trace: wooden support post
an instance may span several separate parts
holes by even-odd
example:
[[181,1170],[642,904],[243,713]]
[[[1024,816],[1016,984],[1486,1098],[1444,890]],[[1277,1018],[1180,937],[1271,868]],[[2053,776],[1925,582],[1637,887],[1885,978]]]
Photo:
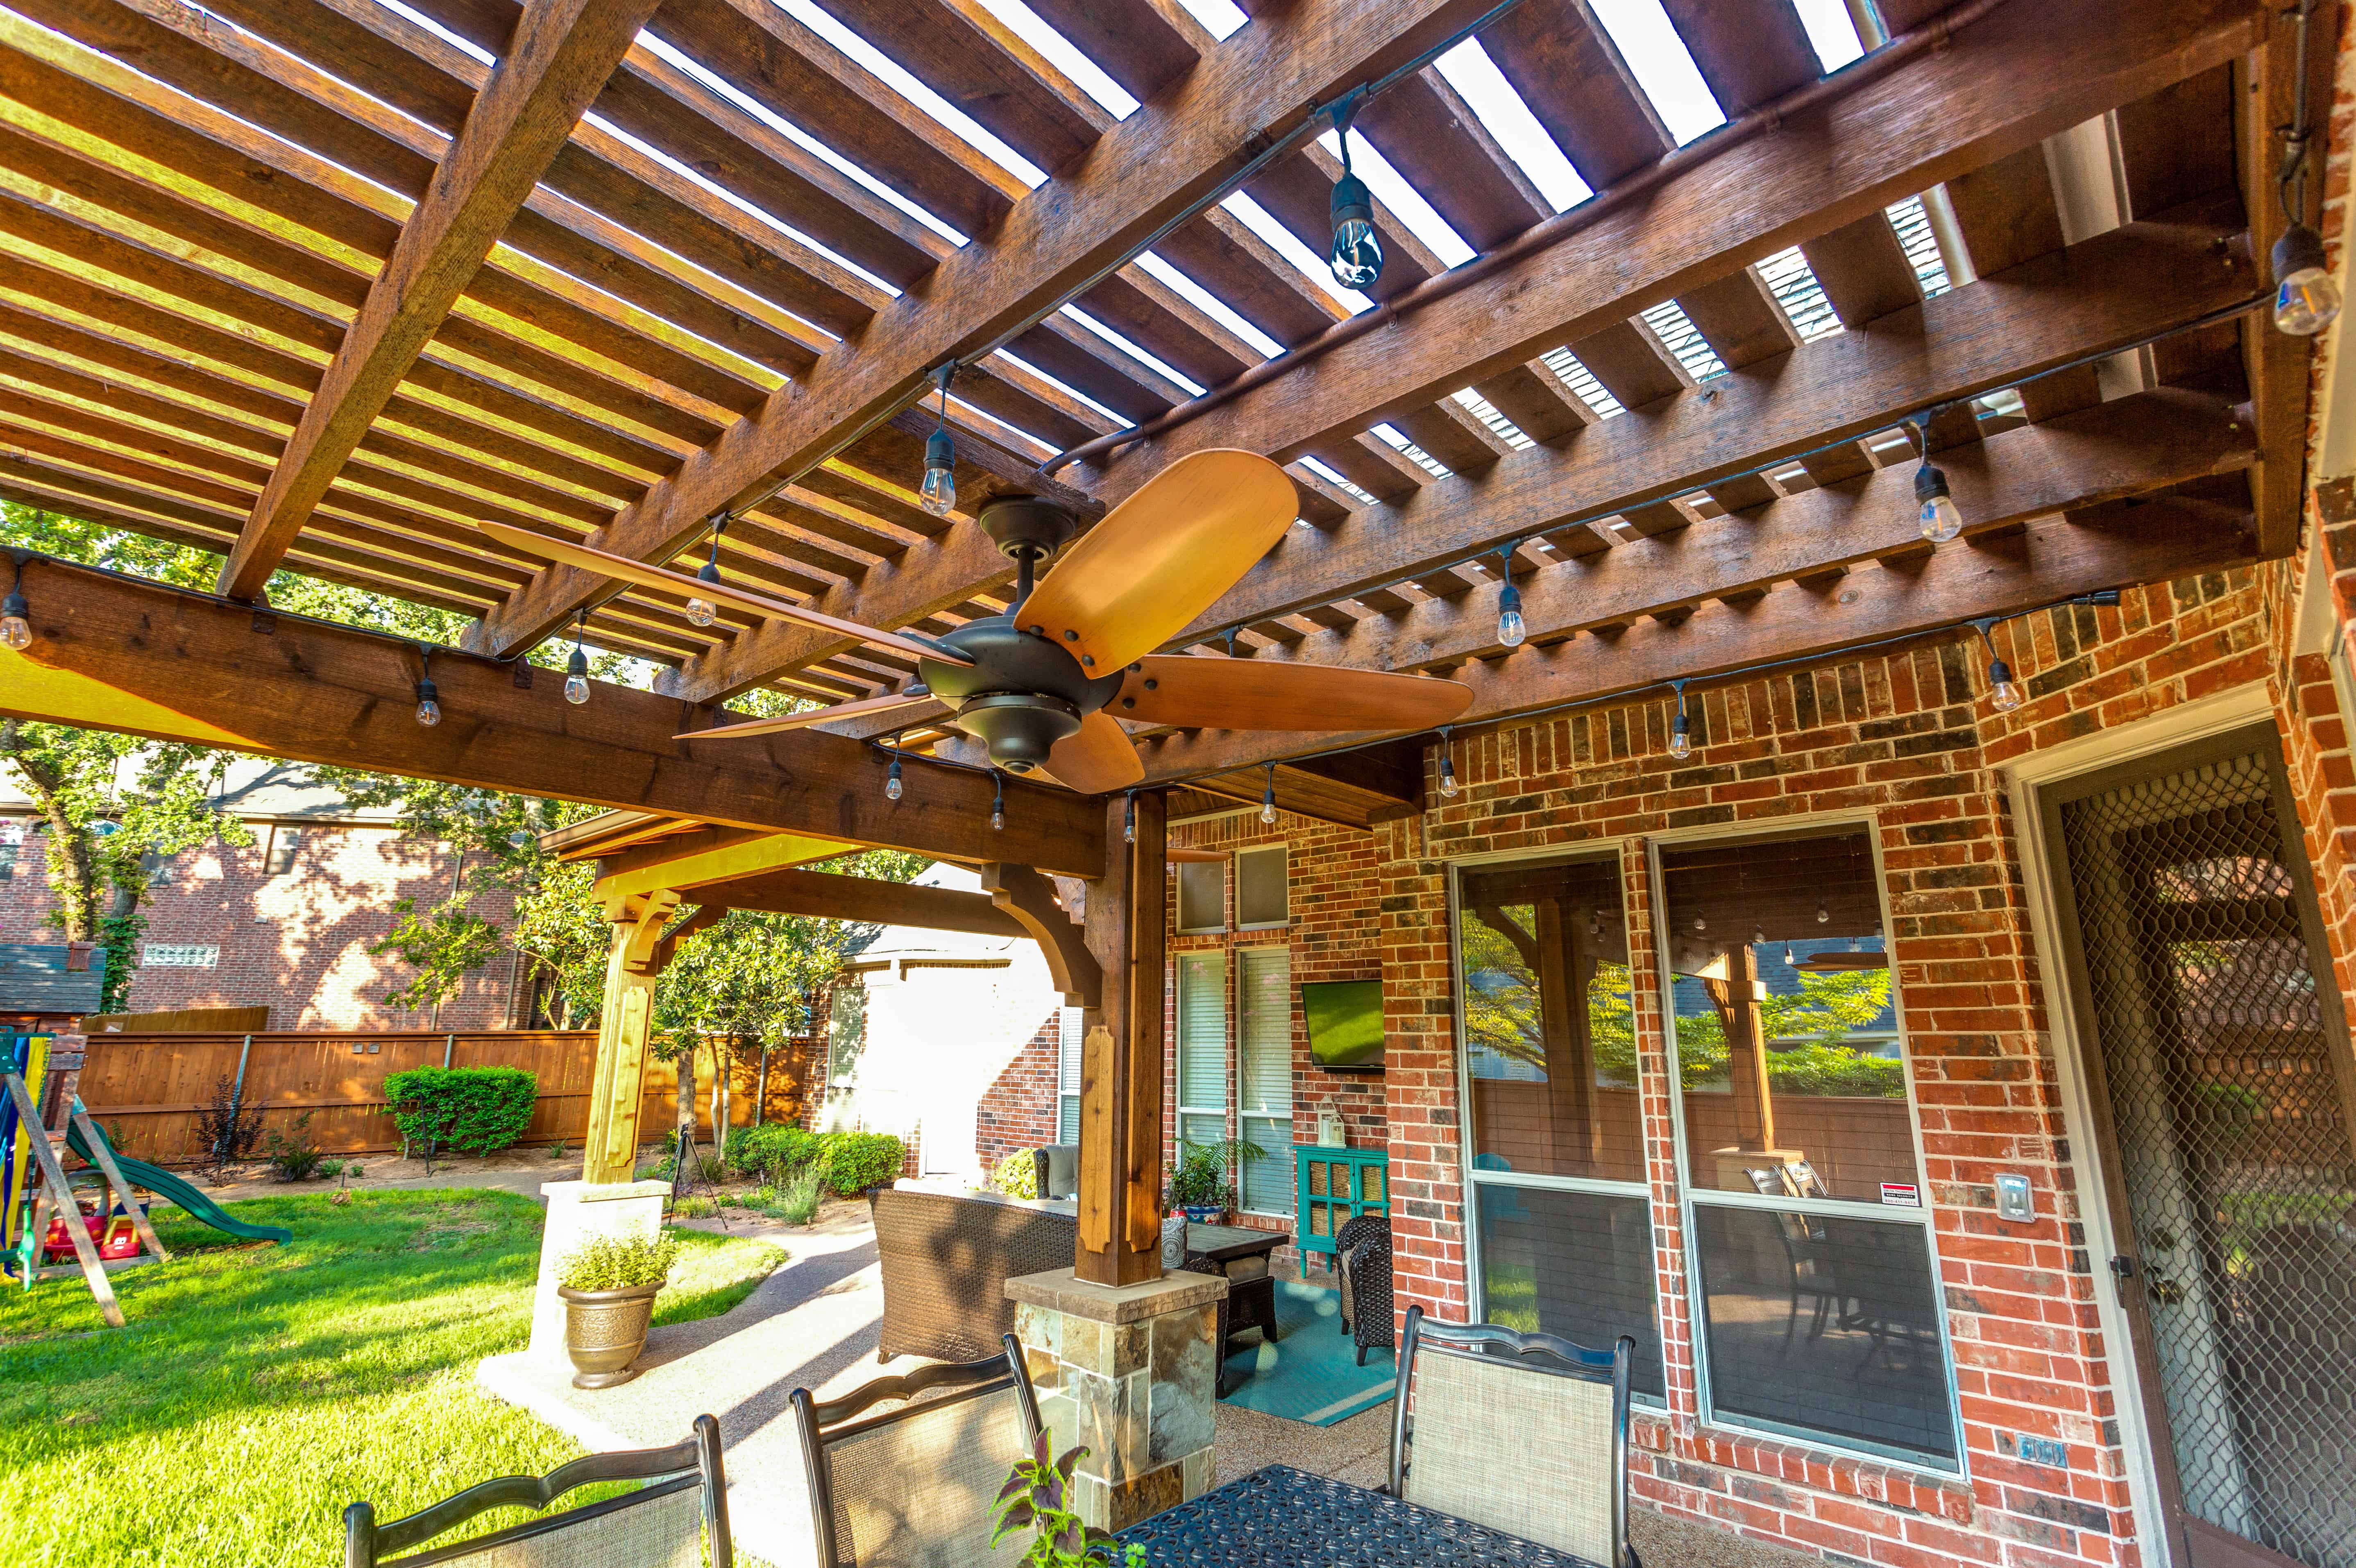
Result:
[[28,1269],[37,1269],[45,1247],[48,1216],[54,1211],[60,1213],[85,1279],[109,1327],[123,1328],[126,1322],[96,1248],[89,1237],[49,1134],[21,1075],[12,1072],[5,1074],[5,1092],[13,1101],[43,1178],[40,1200],[34,1206]]
[[583,1180],[594,1184],[627,1183],[635,1174],[643,1077],[651,1023],[652,990],[669,951],[659,940],[663,927],[680,900],[676,892],[665,891],[616,901],[607,908],[613,936],[599,1024],[598,1050],[584,1154]]
[[111,1145],[91,1118],[77,1093],[70,1099],[70,1119],[80,1128],[93,1162],[102,1172],[109,1190],[123,1209],[143,1245],[143,1261],[168,1261],[171,1253],[164,1247],[143,1207],[137,1203],[133,1186],[126,1180],[115,1160]]
[[1103,976],[1098,1005],[1084,1014],[1076,1275],[1083,1282],[1124,1286],[1161,1276],[1162,1101],[1163,1061],[1163,961],[1166,933],[1166,798],[1159,792],[1136,795],[1133,842],[1123,842],[1124,799],[1108,800],[1106,874],[1087,897],[1086,937]]

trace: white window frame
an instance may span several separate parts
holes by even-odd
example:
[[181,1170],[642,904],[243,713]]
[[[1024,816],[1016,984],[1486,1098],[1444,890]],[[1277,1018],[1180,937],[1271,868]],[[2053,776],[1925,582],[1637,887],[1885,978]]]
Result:
[[[1174,929],[1179,934],[1220,934],[1228,930],[1226,916],[1231,878],[1228,859],[1223,858],[1215,862],[1175,861],[1174,876],[1177,885],[1173,891],[1176,922]],[[1212,924],[1186,924],[1185,883],[1190,868],[1202,865],[1215,866],[1219,880],[1219,892],[1216,910]]]
[[[1234,852],[1232,881],[1235,913],[1235,929],[1240,932],[1286,929],[1290,926],[1289,853],[1286,844],[1280,843],[1240,848]],[[1248,922],[1244,919],[1243,888],[1244,884],[1244,866],[1247,859],[1263,859],[1275,856],[1278,868],[1278,884],[1283,894],[1283,914],[1273,921]]]
[[1064,1007],[1058,1012],[1058,1074],[1056,1100],[1057,1123],[1055,1143],[1075,1145],[1078,1142],[1084,1031],[1084,1010],[1078,1008]]
[[[1290,944],[1269,944],[1232,949],[1232,982],[1234,988],[1233,1061],[1237,1136],[1257,1142],[1269,1150],[1267,1163],[1282,1167],[1289,1184],[1295,1166],[1291,1131],[1296,1072],[1292,1045],[1292,987]],[[1247,1011],[1245,984],[1246,955],[1272,954],[1282,955],[1285,967],[1283,1018],[1287,1096],[1282,1112],[1251,1107],[1245,1056]],[[1243,1204],[1243,1179],[1238,1170],[1237,1183],[1237,1204],[1248,1212],[1290,1218],[1297,1210],[1297,1200],[1281,1209],[1255,1208]],[[1274,1143],[1252,1137],[1251,1123],[1282,1121],[1282,1136]]]
[[[1232,1031],[1227,1016],[1229,965],[1225,948],[1179,954],[1176,957],[1173,988],[1177,999],[1175,1039],[1174,1144],[1186,1143],[1189,1118],[1216,1117],[1221,1140],[1227,1136],[1228,1110],[1224,1093],[1232,1074],[1227,1054]],[[1186,994],[1188,970],[1214,965],[1216,969],[1213,988],[1219,1000],[1220,1035],[1215,1041],[1206,1042],[1188,1038]],[[1188,1057],[1193,1051],[1216,1049],[1221,1058],[1218,1072],[1208,1076],[1222,1085],[1223,1102],[1217,1105],[1190,1104],[1186,1100]]]
[[[1753,1434],[1832,1454],[1855,1456],[1896,1468],[1949,1482],[1970,1479],[1970,1445],[1954,1374],[1956,1365],[1933,1209],[1929,1202],[1921,1118],[1898,965],[1890,963],[1892,1014],[1895,1018],[1921,1203],[1912,1208],[1856,1200],[1803,1199],[1697,1188],[1683,1176],[1691,1168],[1675,1025],[1675,977],[1671,965],[1663,855],[1687,845],[1793,840],[1861,830],[1872,855],[1874,883],[1887,950],[1892,925],[1877,813],[1806,814],[1748,830],[1719,825],[1665,832],[1648,838],[1645,866],[1655,940],[1656,996],[1668,1061],[1675,1168],[1680,1173],[1679,1221],[1692,1262],[1687,1272],[1691,1352],[1702,1421],[1723,1430]],[[1697,1206],[1828,1215],[1915,1224],[1923,1237],[1940,1345],[1948,1371],[1946,1385],[1957,1453],[1953,1468],[1909,1450],[1716,1410],[1712,1393],[1704,1270],[1691,1240],[1697,1235]]]

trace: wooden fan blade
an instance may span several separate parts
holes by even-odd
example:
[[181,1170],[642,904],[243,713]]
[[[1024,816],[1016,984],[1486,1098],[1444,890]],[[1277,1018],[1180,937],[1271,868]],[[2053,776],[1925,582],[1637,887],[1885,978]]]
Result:
[[1248,452],[1212,449],[1183,456],[1123,502],[1074,545],[1039,582],[1017,616],[1020,627],[1039,631],[1100,675],[1149,653],[1184,628],[1220,597],[1281,538],[1298,512],[1295,487],[1276,464]]
[[1100,712],[1086,717],[1079,731],[1056,743],[1050,752],[1046,771],[1056,782],[1082,795],[1097,795],[1125,788],[1143,778],[1143,766],[1125,731],[1110,718]]
[[1107,711],[1122,719],[1185,728],[1340,731],[1356,730],[1412,731],[1449,722],[1466,709],[1473,693],[1462,683],[1429,677],[1257,659],[1151,655],[1129,676]]
[[792,621],[916,656],[962,667],[973,663],[969,657],[926,642],[850,622],[725,582],[711,583],[688,574],[499,523],[486,521],[474,525],[487,535],[519,551],[636,585],[731,605],[765,617]]
[[933,700],[926,691],[920,689],[911,692],[894,693],[769,718],[749,720],[677,735],[672,738],[688,741],[755,738],[830,721],[920,705]]

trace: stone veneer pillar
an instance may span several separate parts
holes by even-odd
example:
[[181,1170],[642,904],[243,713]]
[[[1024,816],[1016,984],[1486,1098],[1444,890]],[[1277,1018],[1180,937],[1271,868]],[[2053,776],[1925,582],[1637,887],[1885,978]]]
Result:
[[1057,1453],[1077,1445],[1090,1450],[1076,1467],[1077,1513],[1091,1526],[1117,1531],[1201,1494],[1211,1485],[1215,1403],[1215,1329],[1217,1305],[1228,1288],[1224,1277],[1179,1271],[1142,1284],[1117,1288],[1083,1282],[1068,1268],[1008,1279],[1005,1293],[1016,1305],[1016,1333],[1024,1347],[1042,1414]]
[[656,1232],[661,1229],[663,1204],[671,1184],[661,1180],[614,1183],[561,1180],[542,1184],[547,1210],[528,1353],[536,1360],[561,1366],[568,1362],[565,1348],[565,1303],[557,1294],[558,1262],[588,1238],[637,1232]]

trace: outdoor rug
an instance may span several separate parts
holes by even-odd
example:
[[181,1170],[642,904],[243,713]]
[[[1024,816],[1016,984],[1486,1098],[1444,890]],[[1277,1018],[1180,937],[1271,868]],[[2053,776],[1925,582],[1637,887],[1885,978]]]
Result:
[[1331,1425],[1391,1398],[1395,1382],[1394,1353],[1387,1349],[1369,1349],[1364,1368],[1355,1365],[1356,1346],[1341,1329],[1338,1291],[1280,1277],[1275,1287],[1280,1338],[1267,1344],[1257,1331],[1244,1330],[1226,1363],[1235,1388],[1225,1403],[1272,1415],[1316,1425]]

